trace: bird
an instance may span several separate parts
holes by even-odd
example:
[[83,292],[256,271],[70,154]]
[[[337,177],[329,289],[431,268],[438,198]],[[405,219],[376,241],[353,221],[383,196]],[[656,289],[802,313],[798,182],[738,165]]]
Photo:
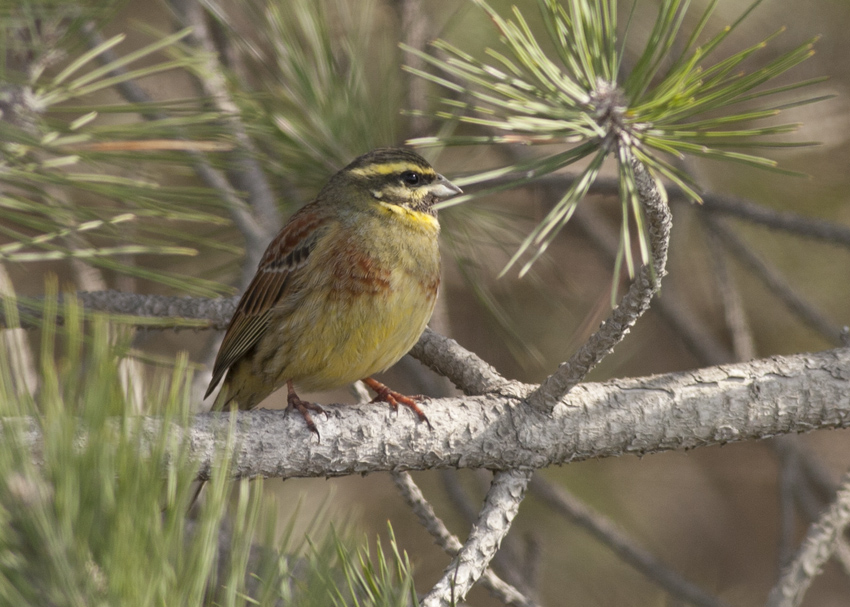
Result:
[[295,213],[268,246],[229,323],[213,366],[212,378],[204,398],[208,398],[223,378],[222,387],[213,405],[214,411],[228,407],[250,410],[275,391],[286,385],[288,409],[298,410],[311,432],[320,435],[310,412],[325,412],[320,405],[300,399],[296,391],[327,391],[362,379],[377,395],[372,402],[384,401],[397,411],[399,404],[409,407],[421,421],[431,424],[417,402],[423,397],[409,397],[395,391],[370,376],[388,369],[411,349],[424,330],[433,312],[440,282],[439,224],[434,203],[460,193],[461,189],[433,169],[422,156],[406,148],[378,148],[360,156],[332,176],[313,201]]

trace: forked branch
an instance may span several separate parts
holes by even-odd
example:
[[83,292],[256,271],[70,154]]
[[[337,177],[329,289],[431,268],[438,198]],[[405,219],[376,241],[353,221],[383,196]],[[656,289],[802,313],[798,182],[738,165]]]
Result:
[[[647,224],[652,258],[650,266],[643,266],[628,292],[611,315],[575,354],[525,399],[524,403],[539,414],[549,416],[570,390],[581,382],[590,370],[622,340],[640,316],[648,310],[651,299],[658,290],[665,271],[672,219],[666,201],[659,192],[653,179],[642,164],[633,160],[632,166],[636,179],[638,193]],[[532,476],[532,471],[527,468],[496,472],[478,519],[464,545],[446,569],[442,577],[422,602],[423,607],[448,607],[463,599],[481,575],[486,571],[502,540],[509,530]]]

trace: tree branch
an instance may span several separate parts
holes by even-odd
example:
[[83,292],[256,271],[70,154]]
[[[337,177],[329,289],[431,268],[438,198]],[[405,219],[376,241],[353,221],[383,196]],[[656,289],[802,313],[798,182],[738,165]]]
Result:
[[711,595],[689,582],[656,558],[644,548],[639,545],[612,521],[591,509],[568,492],[545,481],[538,475],[530,484],[530,492],[540,499],[554,510],[584,529],[604,545],[616,553],[618,557],[652,580],[677,599],[702,607],[727,607],[726,603]]
[[[706,243],[713,268],[714,277],[722,305],[726,327],[732,342],[735,361],[744,361],[753,359],[757,357],[755,342],[740,293],[729,270],[726,258],[726,254],[713,230],[709,229]],[[710,226],[715,223],[709,220]]]
[[[696,210],[710,214],[728,215],[771,229],[844,247],[850,247],[850,227],[826,220],[785,211],[778,211],[755,203],[746,199],[708,192],[702,195],[703,205],[692,205]],[[570,173],[546,175],[523,187],[556,187],[562,190],[574,183],[576,176]],[[617,195],[619,190],[619,180],[615,177],[599,177],[590,189],[589,194]],[[469,186],[469,190],[473,191],[475,187],[486,188],[515,182],[526,177],[525,173],[510,173],[476,186]],[[666,183],[665,188],[671,202],[690,204],[690,200],[678,186]]]
[[449,607],[456,604],[457,600],[462,599],[487,569],[491,560],[499,548],[502,539],[507,533],[517,513],[532,474],[532,470],[511,470],[496,474],[478,518],[478,523],[473,527],[469,537],[450,564],[439,581],[420,603],[422,607]]
[[[513,396],[497,395],[431,400],[424,405],[434,430],[430,431],[408,411],[395,412],[381,405],[324,405],[329,415],[320,419],[321,443],[306,429],[300,416],[265,409],[236,413],[235,440],[239,446],[233,461],[235,477],[329,477],[380,471],[451,468],[528,469],[628,454],[641,455],[672,450],[681,450],[825,428],[850,428],[850,348],[762,360],[649,377],[580,384],[548,415],[538,413]],[[199,478],[207,479],[230,426],[230,414],[211,413],[195,416],[187,429],[172,425],[178,440],[186,441],[199,465]],[[144,427],[153,437],[164,431],[162,418],[145,418]],[[41,437],[31,420],[25,438],[35,450]]]
[[521,396],[530,388],[517,382],[505,379],[490,365],[478,356],[459,345],[455,340],[438,334],[427,328],[416,344],[409,353],[440,375],[446,377],[467,395],[480,395],[493,393],[510,394]]
[[[216,298],[146,295],[110,290],[105,291],[77,292],[73,295],[86,312],[99,312],[143,318],[158,319],[156,324],[149,327],[141,322],[137,327],[157,329],[205,328],[219,330],[223,330],[227,327],[238,301],[238,297]],[[26,298],[17,297],[17,303],[21,329],[40,328],[42,297]],[[0,325],[7,326],[5,313],[0,310]],[[58,320],[62,320],[62,310],[60,306]],[[201,321],[195,325],[187,321]]]
[[[706,329],[704,320],[697,317],[691,308],[677,293],[669,283],[665,285],[664,297],[655,298],[652,304],[652,312],[661,316],[683,342],[686,348],[705,364],[720,364],[733,361],[733,356],[728,350],[711,332]],[[592,205],[580,205],[572,221],[579,226],[603,254],[612,266],[617,255],[618,239],[607,225],[599,210]]]
[[835,345],[840,344],[842,329],[823,315],[809,302],[793,288],[789,284],[777,269],[752,251],[746,243],[720,221],[714,218],[706,217],[705,222],[710,228],[712,232],[735,257],[750,269],[793,313]]
[[824,563],[830,558],[837,546],[837,542],[850,522],[850,473],[844,477],[834,502],[817,522],[811,526],[796,556],[769,595],[767,603],[768,607],[797,607],[801,602],[814,577],[819,574]]
[[[453,556],[461,550],[462,545],[458,538],[450,533],[441,519],[437,517],[432,507],[407,472],[394,472],[391,477],[408,505],[419,519],[423,526],[445,552]],[[503,603],[520,607],[535,607],[537,604],[494,574],[492,570],[486,569],[481,577],[481,583]]]
[[[238,144],[236,160],[237,170],[232,174],[239,187],[246,191],[253,214],[259,224],[266,227],[269,234],[273,234],[282,224],[282,218],[270,185],[259,164],[255,159],[258,154],[254,142],[250,139],[242,122],[240,109],[231,97],[224,74],[223,68],[218,59],[218,51],[213,41],[203,8],[199,1],[183,3],[174,3],[175,8],[184,12],[181,16],[185,24],[191,25],[192,29],[191,40],[204,51],[206,64],[204,68],[204,73],[199,79],[203,91],[210,99],[217,110],[227,117],[226,126]],[[257,264],[253,262],[251,269]]]
[[544,412],[552,409],[561,398],[582,380],[593,367],[624,338],[634,324],[649,308],[650,301],[659,288],[666,271],[666,264],[672,220],[666,201],[662,199],[653,181],[642,164],[633,161],[633,168],[643,209],[648,227],[652,259],[651,266],[643,266],[628,291],[612,314],[572,357],[550,376],[528,397],[527,402],[530,406]]
[[[643,165],[633,159],[629,159],[642,209],[646,219],[652,259],[649,266],[642,267],[635,281],[612,314],[572,357],[564,363],[524,400],[524,404],[538,415],[548,417],[556,406],[616,344],[620,342],[641,315],[646,312],[665,272],[672,220],[667,204],[658,191],[655,183]],[[422,602],[422,606],[452,605],[463,598],[490,563],[516,515],[532,475],[530,470],[518,468],[496,472],[479,517],[461,551],[456,555],[440,580]],[[526,426],[517,426],[521,433]]]
[[[507,582],[529,597],[536,598],[537,594],[532,584],[536,577],[533,570],[537,565],[529,558],[524,549],[518,548],[518,537],[509,535],[502,540],[501,547],[491,562],[491,569]],[[466,524],[471,525],[476,522],[478,514],[478,508],[473,498],[467,494],[465,483],[461,482],[460,477],[457,470],[442,470],[440,475],[443,482],[443,488],[452,506]],[[483,485],[482,490],[486,493],[492,483],[492,475],[490,471],[482,470],[475,476],[476,484]]]

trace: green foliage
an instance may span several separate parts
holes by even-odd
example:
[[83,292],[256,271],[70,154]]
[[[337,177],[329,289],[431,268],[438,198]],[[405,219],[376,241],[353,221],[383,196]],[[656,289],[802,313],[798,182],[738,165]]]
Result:
[[[321,544],[311,543],[304,562],[296,564],[292,571],[293,583],[291,587],[293,594],[283,598],[292,599],[301,596],[293,602],[301,607],[387,607],[414,607],[418,602],[407,554],[399,551],[391,526],[388,523],[389,555],[377,541],[373,557],[366,538],[361,539],[361,547],[352,549],[349,541],[335,532],[330,537],[331,541]],[[320,587],[328,590],[326,594],[310,593],[307,589]]]
[[243,0],[238,7],[249,17],[250,31],[244,32],[232,26],[239,21],[217,13],[222,27],[226,28],[252,76],[243,78],[234,86],[234,95],[244,114],[248,127],[264,148],[264,167],[268,173],[315,194],[330,176],[357,156],[373,148],[397,144],[400,89],[394,38],[389,38],[376,28],[375,1],[366,0],[352,4],[343,0],[294,0],[287,2],[266,2],[262,0]]
[[[110,324],[104,316],[86,322],[73,298],[66,296],[62,311],[63,326],[54,324],[58,309],[55,297],[49,298],[41,338],[38,390],[34,398],[22,389],[24,378],[16,375],[7,348],[0,350],[0,479],[0,603],[12,605],[270,605],[278,601],[296,605],[408,605],[413,594],[409,563],[398,551],[391,533],[391,557],[379,549],[373,562],[367,549],[351,549],[349,534],[327,534],[322,511],[317,513],[310,532],[314,539],[293,539],[293,520],[278,541],[273,518],[261,515],[262,482],[239,481],[233,496],[228,464],[233,446],[231,438],[222,436],[223,447],[196,517],[188,516],[196,468],[180,435],[191,418],[189,392],[191,374],[184,356],[153,373],[142,394],[145,405],[160,415],[155,425],[133,414],[129,395],[133,390],[120,363],[130,355],[127,331]],[[7,318],[14,319],[14,301],[5,300]]]
[[[538,0],[548,40],[555,53],[547,53],[541,40],[515,6],[512,19],[505,19],[483,0],[475,0],[495,24],[507,53],[487,49],[488,60],[480,60],[444,40],[433,43],[446,59],[406,48],[440,70],[447,77],[407,68],[452,92],[437,116],[486,129],[488,134],[421,138],[410,143],[422,145],[557,144],[567,149],[456,181],[462,185],[486,182],[513,173],[523,173],[523,178],[501,184],[482,193],[505,189],[558,170],[586,158],[588,162],[540,224],[527,236],[504,270],[530,254],[520,273],[526,273],[572,216],[577,206],[599,175],[604,159],[613,156],[618,166],[623,217],[618,265],[624,260],[631,275],[635,274],[628,217],[637,224],[642,262],[647,262],[648,252],[632,163],[643,162],[663,189],[662,177],[681,187],[695,201],[700,199],[690,178],[669,161],[689,155],[743,163],[762,168],[776,168],[776,162],[738,149],[793,145],[765,138],[790,132],[796,125],[748,126],[776,115],[781,108],[818,100],[809,98],[794,104],[749,107],[751,102],[821,81],[812,80],[770,89],[759,88],[812,55],[812,42],[807,42],[760,67],[748,69],[743,65],[754,53],[765,48],[772,37],[723,59],[716,60],[717,49],[761,0],[754,2],[740,19],[703,43],[698,43],[716,3],[710,3],[689,35],[682,31],[690,0],[664,0],[642,53],[628,76],[621,75],[622,51],[617,44],[617,3],[613,0]],[[457,205],[471,198],[472,194],[447,200],[442,206]]]
[[[122,7],[118,0],[105,4],[26,0],[0,6],[0,36],[8,51],[0,60],[4,78],[0,91],[0,263],[83,261],[112,275],[123,274],[158,283],[183,293],[211,296],[224,291],[218,283],[174,271],[179,258],[238,250],[220,235],[234,198],[192,183],[199,163],[232,171],[234,155],[220,154],[238,147],[237,154],[249,153],[286,199],[295,185],[313,195],[329,176],[355,156],[374,147],[397,143],[398,102],[401,92],[394,38],[376,35],[373,2],[358,3],[356,9],[344,1],[270,3],[246,0],[239,10],[250,18],[251,31],[239,32],[230,24],[240,22],[213,11],[244,71],[230,70],[231,97],[242,114],[238,118],[213,110],[205,97],[152,101],[139,86],[139,82],[179,83],[222,76],[209,70],[222,66],[192,43],[189,29],[167,34],[142,26],[151,42],[128,50],[125,33],[102,39],[97,31]],[[241,120],[252,140],[250,150],[241,149],[228,120]],[[245,186],[232,177],[234,191]],[[116,91],[126,102],[115,103]]]
[[[55,326],[56,299],[47,305],[42,337],[38,397],[20,394],[21,377],[11,377],[4,351],[0,387],[4,423],[0,461],[0,511],[3,521],[0,538],[0,603],[24,605],[69,605],[124,604],[131,605],[200,604],[207,594],[218,592],[216,581],[220,558],[218,543],[229,501],[228,449],[223,450],[203,508],[195,521],[186,516],[195,468],[177,430],[189,421],[189,375],[185,356],[174,362],[172,371],[159,370],[143,395],[151,409],[160,413],[164,432],[146,428],[144,418],[134,416],[126,395],[132,391],[119,363],[129,355],[127,331],[117,330],[101,316],[86,327],[72,298],[65,298],[61,331]],[[241,488],[235,507],[246,523],[232,528],[229,566],[241,568],[240,585],[245,585],[244,565],[234,557],[251,546],[259,507],[258,492]],[[34,446],[27,433],[31,425],[41,433],[37,462],[30,457]]]
[[[20,605],[201,605],[295,604],[408,605],[415,603],[409,565],[391,540],[391,554],[355,549],[349,531],[329,534],[319,514],[308,537],[294,537],[292,520],[281,537],[274,518],[260,510],[262,482],[230,482],[228,463],[232,446],[227,436],[196,516],[187,516],[196,471],[180,433],[191,420],[189,390],[192,369],[184,355],[155,357],[133,351],[128,317],[83,313],[69,295],[58,305],[54,289],[44,305],[39,368],[28,369],[19,343],[7,337],[0,351],[0,603]],[[159,268],[155,256],[188,256],[211,251],[235,252],[219,232],[227,209],[219,193],[190,182],[200,161],[214,169],[233,168],[219,152],[233,149],[230,117],[211,110],[208,98],[153,100],[139,94],[138,81],[211,76],[209,57],[192,45],[188,29],[171,34],[144,29],[151,42],[127,50],[124,33],[102,40],[97,31],[113,17],[121,4],[28,1],[0,4],[3,83],[0,87],[0,264],[75,261],[198,294],[220,293],[219,284]],[[263,24],[243,38],[220,22],[257,76],[254,90],[233,71],[233,99],[251,122],[246,131],[268,156],[252,157],[281,182],[312,189],[360,151],[395,142],[398,90],[390,85],[375,89],[398,58],[376,47],[370,8],[330,0],[276,4],[246,2],[245,8],[261,15],[252,25]],[[7,318],[14,327],[14,301],[6,298]],[[333,18],[352,24],[340,34]],[[157,424],[137,415],[155,413]]]
[[[4,188],[0,200],[0,233],[9,243],[0,248],[0,261],[23,262],[83,259],[93,266],[166,284],[181,290],[210,295],[221,291],[216,283],[160,270],[143,262],[151,256],[195,256],[200,247],[221,247],[212,240],[174,228],[179,225],[215,226],[227,223],[210,201],[217,199],[208,189],[166,185],[169,177],[176,179],[192,165],[184,149],[219,149],[230,146],[222,141],[198,141],[202,138],[220,139],[219,115],[202,111],[201,100],[151,104],[142,102],[117,105],[103,102],[108,91],[143,78],[179,71],[188,72],[199,70],[203,57],[179,51],[187,30],[163,37],[122,56],[114,55],[126,37],[122,34],[99,42],[94,26],[115,11],[119,3],[95,6],[29,1],[5,7],[0,33],[9,50],[0,62],[4,78],[0,93],[0,179]],[[155,179],[149,174],[159,161],[167,163]],[[175,133],[183,140],[183,150],[173,150]],[[131,245],[126,243],[128,230],[134,234]],[[148,163],[139,166],[140,154]],[[158,139],[169,138],[170,147]]]
[[338,538],[336,544],[337,557],[345,579],[345,586],[339,585],[334,589],[333,604],[337,607],[404,607],[417,605],[418,601],[411,574],[411,567],[406,553],[400,553],[391,527],[388,523],[388,529],[391,553],[388,557],[379,543],[375,550],[375,561],[371,556],[368,543],[358,549],[356,555]]

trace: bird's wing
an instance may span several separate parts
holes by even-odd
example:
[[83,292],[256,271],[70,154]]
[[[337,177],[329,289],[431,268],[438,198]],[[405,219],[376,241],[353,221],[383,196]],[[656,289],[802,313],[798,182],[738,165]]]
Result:
[[257,343],[268,327],[272,309],[290,288],[292,274],[304,267],[316,243],[329,230],[331,220],[328,214],[321,212],[321,207],[312,204],[306,206],[294,215],[268,247],[258,267],[257,272],[240,301],[227,329],[214,364],[212,378],[204,398],[213,391],[228,369]]

